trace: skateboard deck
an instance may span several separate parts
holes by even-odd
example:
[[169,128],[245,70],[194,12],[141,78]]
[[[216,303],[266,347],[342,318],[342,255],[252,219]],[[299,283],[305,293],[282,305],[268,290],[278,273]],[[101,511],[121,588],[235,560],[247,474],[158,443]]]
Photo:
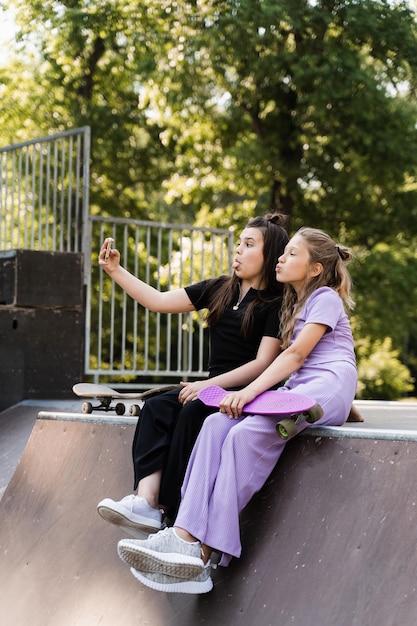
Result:
[[[247,414],[278,415],[284,415],[288,417],[278,421],[276,426],[277,434],[283,439],[288,439],[296,435],[298,431],[297,426],[305,421],[311,424],[317,421],[323,417],[323,411],[319,404],[312,398],[301,394],[290,392],[266,391],[244,406],[242,413]],[[221,401],[225,396],[229,392],[220,387],[214,385],[205,388],[199,392],[198,396],[201,401],[208,406],[219,407]]]
[[[82,404],[82,413],[92,413],[93,410],[114,411],[119,415],[124,415],[126,408],[125,403],[121,400],[145,400],[151,397],[178,387],[178,385],[168,385],[154,388],[141,392],[119,392],[106,385],[91,383],[77,383],[72,388],[74,393],[79,397],[89,400],[96,400],[101,403],[93,407],[92,402],[87,401]],[[138,404],[132,404],[129,409],[129,415],[139,415],[141,408]],[[117,403],[112,405],[113,400]]]

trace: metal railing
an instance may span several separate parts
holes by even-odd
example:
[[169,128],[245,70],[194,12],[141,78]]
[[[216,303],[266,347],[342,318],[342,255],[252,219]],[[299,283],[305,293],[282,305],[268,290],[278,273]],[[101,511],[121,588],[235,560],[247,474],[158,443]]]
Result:
[[196,227],[189,225],[183,225],[90,216],[91,240],[94,244],[91,278],[87,289],[86,350],[85,373],[96,376],[120,377],[125,382],[140,382],[137,378],[147,380],[174,379],[205,376],[208,357],[208,345],[203,311],[177,315],[152,313],[142,307],[118,287],[98,266],[97,257],[100,246],[105,237],[112,236],[120,253],[123,266],[141,279],[161,290],[179,288],[209,277],[229,273],[233,254],[234,236],[231,230]]
[[230,273],[234,236],[230,230],[92,216],[89,212],[90,127],[77,129],[5,147],[0,149],[0,250],[23,249],[84,253],[84,281],[86,288],[85,373],[96,381],[110,379],[118,386],[132,386],[201,376],[206,374],[208,347],[203,312],[178,315],[151,314],[126,295],[99,268],[97,261],[99,247],[106,236],[113,236],[121,253],[123,265],[133,273],[159,289],[178,288],[215,275]]
[[90,127],[83,127],[34,140],[0,148],[0,250],[22,249],[76,252],[85,251],[88,247],[83,238],[85,232],[83,226],[87,222],[89,209]]

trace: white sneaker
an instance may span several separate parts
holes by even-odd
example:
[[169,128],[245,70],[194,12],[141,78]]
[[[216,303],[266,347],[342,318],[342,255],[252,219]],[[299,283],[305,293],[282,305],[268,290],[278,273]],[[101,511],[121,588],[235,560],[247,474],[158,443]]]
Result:
[[202,550],[200,541],[190,542],[180,539],[173,528],[166,529],[150,536],[147,540],[140,541],[131,539],[123,539],[118,542],[118,553],[121,559],[137,571],[158,573],[185,579],[193,579],[203,572],[205,565],[202,559]]
[[176,593],[201,594],[209,592],[213,587],[213,582],[210,573],[211,568],[209,562],[202,572],[191,579],[185,579],[156,572],[141,572],[131,567],[131,572],[136,579],[146,586],[157,591],[161,591],[167,593]]
[[119,502],[106,498],[97,504],[97,510],[100,516],[107,522],[117,525],[130,535],[136,538],[146,539],[152,533],[158,532],[162,527],[162,511],[151,507],[145,498],[132,494],[125,497]]

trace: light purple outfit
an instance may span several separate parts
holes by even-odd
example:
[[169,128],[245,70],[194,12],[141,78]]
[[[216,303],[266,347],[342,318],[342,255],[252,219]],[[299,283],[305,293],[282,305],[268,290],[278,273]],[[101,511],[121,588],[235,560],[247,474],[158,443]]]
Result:
[[[222,553],[220,565],[227,566],[233,556],[238,558],[241,553],[239,514],[255,493],[261,489],[277,462],[286,443],[278,437],[275,430],[276,416],[255,415],[245,416],[236,421],[219,412],[206,418],[191,455],[182,489],[182,501],[174,525],[185,529],[205,544]],[[328,286],[315,291],[308,299],[296,322],[292,339],[297,337],[303,326],[308,323],[320,323],[328,326],[328,331],[317,344],[300,369],[289,377],[285,385],[278,390],[284,393],[289,390],[313,397],[323,408],[324,416],[317,424],[342,425],[347,418],[356,391],[357,379],[353,339],[349,322],[339,295]],[[302,424],[299,431],[308,425]]]

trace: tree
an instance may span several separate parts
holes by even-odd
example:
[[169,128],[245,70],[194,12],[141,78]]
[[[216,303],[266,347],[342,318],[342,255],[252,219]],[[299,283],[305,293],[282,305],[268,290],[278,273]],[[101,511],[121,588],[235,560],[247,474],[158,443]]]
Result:
[[381,397],[381,394],[391,392],[385,397],[392,398],[399,391],[399,397],[409,391],[412,378],[416,379],[417,371],[416,351],[417,325],[416,311],[417,307],[417,241],[409,242],[400,237],[395,244],[378,243],[371,250],[360,250],[351,270],[356,298],[356,307],[352,320],[354,335],[357,339],[357,349],[362,381],[361,384],[365,394],[379,393],[368,397]]
[[[222,129],[224,159],[235,159],[234,174],[241,180],[238,189],[248,189],[243,179],[253,180],[251,194],[261,191],[261,206],[278,208],[294,215],[296,224],[308,222],[329,229],[338,235],[342,223],[352,239],[367,245],[398,232],[415,232],[415,191],[404,189],[408,176],[415,180],[416,163],[415,88],[417,49],[415,16],[405,2],[396,6],[387,2],[287,2],[242,0],[238,2],[215,2],[210,17],[205,16],[205,40],[215,84],[220,94],[229,94],[228,105],[218,122]],[[372,231],[368,228],[369,218],[373,225]]]
[[[171,175],[172,165],[169,148],[161,143],[160,132],[166,129],[154,119],[149,124],[149,111],[146,100],[141,104],[142,84],[154,65],[153,53],[148,38],[154,37],[156,21],[147,19],[147,8],[133,1],[83,2],[37,2],[29,3],[18,1],[4,4],[16,7],[19,30],[17,36],[19,58],[3,71],[5,91],[11,103],[17,94],[17,102],[24,100],[19,110],[11,106],[2,110],[2,126],[6,128],[14,127],[17,138],[22,139],[22,127],[32,136],[89,124],[92,128],[92,163],[91,198],[93,209],[114,214],[153,217],[160,216],[163,181]],[[9,77],[11,67],[14,71],[19,63],[18,82]],[[29,51],[31,56],[27,68],[20,58]],[[25,118],[30,118],[30,125],[25,124]]]
[[[156,1],[102,0],[93,4],[84,0],[27,3],[22,0],[10,0],[4,5],[16,7],[20,30],[18,39],[26,54],[30,44],[37,54],[38,62],[31,62],[32,76],[24,104],[41,130],[56,130],[73,125],[91,124],[93,132],[92,200],[102,210],[134,215],[158,207],[159,214],[192,217],[218,209],[214,216],[247,215],[248,211],[277,208],[293,215],[294,226],[307,221],[340,235],[341,224],[351,239],[366,245],[416,227],[415,189],[405,183],[415,180],[417,162],[415,116],[417,44],[415,15],[407,2],[336,0],[309,1],[245,0]],[[9,99],[15,94],[17,85],[9,82]],[[372,232],[367,226],[372,218]]]

